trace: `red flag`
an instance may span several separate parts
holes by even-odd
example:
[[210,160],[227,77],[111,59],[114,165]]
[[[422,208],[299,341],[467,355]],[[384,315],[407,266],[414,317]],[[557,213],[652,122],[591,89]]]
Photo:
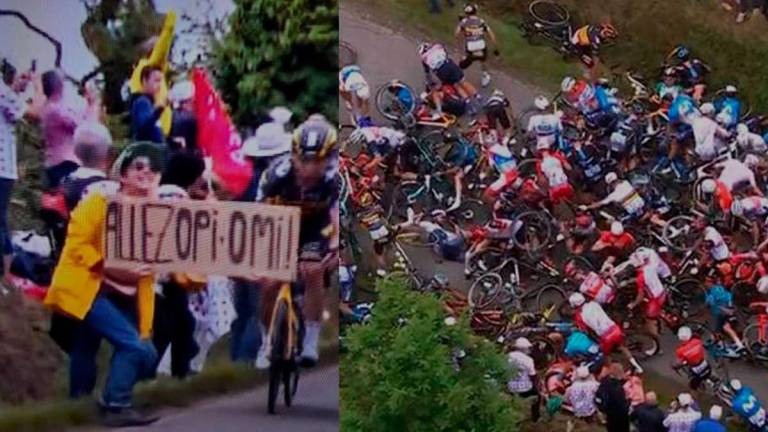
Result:
[[212,159],[213,165],[213,172],[221,182],[223,187],[236,196],[241,195],[247,188],[251,181],[253,173],[250,161],[244,159],[240,151],[242,144],[241,139],[234,126],[226,110],[223,102],[217,93],[205,70],[201,68],[195,68],[192,73],[192,81],[195,87],[194,109],[198,125],[198,132],[197,141],[204,154]]

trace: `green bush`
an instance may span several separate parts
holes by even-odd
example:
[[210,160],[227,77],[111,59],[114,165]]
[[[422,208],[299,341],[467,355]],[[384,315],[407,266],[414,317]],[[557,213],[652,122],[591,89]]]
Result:
[[[351,328],[346,339],[347,352],[342,356],[340,367],[341,415],[341,431],[502,431],[517,430],[520,420],[519,407],[516,401],[504,395],[502,385],[506,383],[509,371],[504,357],[490,342],[472,335],[466,320],[461,320],[454,326],[444,325],[445,316],[439,298],[410,291],[405,282],[398,279],[389,279],[379,282],[380,297],[374,308],[373,320],[367,325]],[[467,353],[458,372],[452,362],[453,349],[462,349]]]
[[338,3],[334,0],[236,0],[236,9],[230,17],[230,31],[221,42],[216,43],[213,56],[214,70],[216,81],[225,101],[229,104],[236,124],[243,125],[252,125],[272,107],[280,105],[287,106],[301,119],[310,113],[321,112],[333,120],[337,118],[338,104],[336,96],[338,65]]

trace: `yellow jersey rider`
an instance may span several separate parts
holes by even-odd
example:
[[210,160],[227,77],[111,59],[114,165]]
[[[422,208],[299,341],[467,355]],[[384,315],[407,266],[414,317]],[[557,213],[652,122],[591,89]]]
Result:
[[572,34],[570,42],[577,50],[580,58],[585,65],[591,69],[597,65],[598,61],[598,52],[600,47],[604,42],[614,39],[618,37],[618,33],[614,26],[607,23],[596,25],[586,25],[578,29]]
[[484,88],[489,85],[491,81],[491,77],[487,70],[486,63],[488,47],[486,37],[494,44],[494,55],[499,56],[496,38],[491,29],[485,21],[477,16],[477,5],[473,4],[466,4],[464,8],[464,17],[460,19],[459,23],[455,30],[455,36],[459,45],[459,51],[465,51],[463,59],[459,62],[459,66],[463,69],[467,69],[475,60],[480,61],[482,70],[481,84]]

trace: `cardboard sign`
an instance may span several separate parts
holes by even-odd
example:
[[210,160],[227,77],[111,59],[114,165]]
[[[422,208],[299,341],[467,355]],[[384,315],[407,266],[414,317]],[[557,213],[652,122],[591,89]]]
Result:
[[199,274],[244,277],[261,276],[284,281],[295,280],[297,271],[300,209],[295,207],[233,202],[212,202],[188,200],[171,201],[118,199],[108,202],[104,240],[104,252],[107,266],[130,269],[142,263],[154,265],[157,272],[186,272]]

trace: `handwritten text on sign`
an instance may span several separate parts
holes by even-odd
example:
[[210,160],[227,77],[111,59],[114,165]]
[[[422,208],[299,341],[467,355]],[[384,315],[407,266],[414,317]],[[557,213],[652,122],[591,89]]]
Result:
[[109,266],[130,269],[141,263],[152,264],[158,272],[183,272],[248,277],[256,275],[286,281],[295,279],[296,273],[300,219],[300,209],[293,207],[266,205],[251,203],[190,201],[116,200],[108,203],[105,238],[105,257]]

